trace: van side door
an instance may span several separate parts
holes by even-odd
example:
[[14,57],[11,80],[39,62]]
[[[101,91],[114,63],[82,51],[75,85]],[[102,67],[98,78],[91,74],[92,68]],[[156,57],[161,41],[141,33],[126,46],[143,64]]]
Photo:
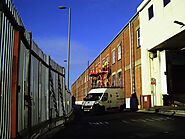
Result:
[[113,99],[113,95],[114,94],[110,93],[108,95],[108,107],[110,110],[113,106],[113,102],[114,104]]
[[110,99],[111,101],[110,100],[111,104],[110,102],[110,107],[114,109],[114,108],[118,108],[119,106],[119,96],[120,98],[118,91],[114,91],[112,94],[111,92],[112,96]]
[[109,105],[111,105],[107,102],[109,102],[109,94],[105,92],[101,100],[103,105],[105,106],[105,110],[106,109],[110,107]]

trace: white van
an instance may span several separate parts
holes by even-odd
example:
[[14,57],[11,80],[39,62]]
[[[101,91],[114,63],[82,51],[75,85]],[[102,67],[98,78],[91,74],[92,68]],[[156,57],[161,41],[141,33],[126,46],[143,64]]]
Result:
[[89,91],[82,104],[82,110],[85,111],[107,111],[111,109],[116,109],[123,110],[124,107],[125,109],[125,100],[124,93],[122,88],[110,87],[112,88],[100,88],[92,89]]

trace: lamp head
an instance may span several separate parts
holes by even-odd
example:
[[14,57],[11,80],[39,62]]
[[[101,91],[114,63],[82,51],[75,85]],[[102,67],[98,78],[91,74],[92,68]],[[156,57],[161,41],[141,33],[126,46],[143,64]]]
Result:
[[60,6],[57,8],[62,9],[66,9],[68,8],[64,6]]

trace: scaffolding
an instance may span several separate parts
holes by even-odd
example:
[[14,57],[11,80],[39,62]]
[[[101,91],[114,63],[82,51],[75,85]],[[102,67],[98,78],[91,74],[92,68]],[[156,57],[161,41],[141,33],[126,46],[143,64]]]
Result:
[[101,87],[110,87],[110,80],[109,78],[111,74],[111,69],[108,62],[105,62],[103,65],[96,69],[96,71],[90,71],[89,76],[90,76],[92,80],[91,85],[92,88]]

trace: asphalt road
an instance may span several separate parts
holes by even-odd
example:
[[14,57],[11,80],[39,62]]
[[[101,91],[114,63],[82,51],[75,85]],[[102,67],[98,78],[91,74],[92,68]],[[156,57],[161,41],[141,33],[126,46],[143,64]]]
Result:
[[155,139],[160,139],[164,138],[175,139],[185,139],[185,118],[175,117],[171,116],[167,116],[156,114],[151,114],[132,112],[109,112],[107,113],[95,115],[91,114],[87,114],[77,113],[77,116],[75,120],[64,128],[62,128],[56,132],[52,136],[48,136],[48,138],[57,139]]

